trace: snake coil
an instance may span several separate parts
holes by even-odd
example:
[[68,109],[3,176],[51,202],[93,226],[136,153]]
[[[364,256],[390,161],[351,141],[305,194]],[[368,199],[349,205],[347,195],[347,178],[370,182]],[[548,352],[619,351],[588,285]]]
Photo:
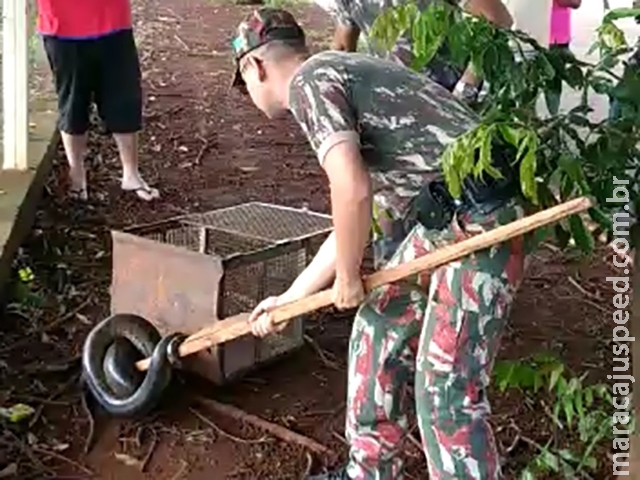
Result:
[[[94,327],[85,341],[82,357],[83,381],[100,405],[110,414],[117,416],[138,416],[145,415],[157,405],[163,392],[171,382],[173,367],[178,366],[178,347],[187,336],[177,333],[162,337],[153,325],[142,317],[132,314],[116,314],[104,320]],[[152,358],[147,372],[140,372],[134,364],[144,357]]]

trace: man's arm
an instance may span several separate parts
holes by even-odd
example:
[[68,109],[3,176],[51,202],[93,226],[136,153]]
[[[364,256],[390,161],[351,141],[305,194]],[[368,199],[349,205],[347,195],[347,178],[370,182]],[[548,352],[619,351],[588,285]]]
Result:
[[323,165],[330,182],[332,211],[334,230],[324,242],[311,262],[281,297],[282,302],[289,302],[310,295],[324,288],[336,277],[353,281],[360,280],[360,268],[364,251],[369,239],[371,216],[371,184],[370,177],[363,163],[357,142],[353,141],[344,141],[333,146],[325,155]]
[[558,5],[562,7],[566,7],[576,9],[580,7],[581,5],[581,0],[555,0]]
[[476,16],[485,18],[496,25],[503,28],[510,29],[513,24],[513,19],[505,5],[501,0],[467,0],[464,4],[464,9],[469,13]]
[[370,231],[372,187],[370,177],[360,151],[360,138],[357,119],[348,94],[348,80],[341,69],[325,65],[324,67],[306,71],[295,79],[290,88],[289,107],[317,155],[318,162],[328,176],[331,196],[332,219],[334,228],[336,255],[335,263],[334,302],[339,309],[361,300],[362,288],[360,267]]
[[371,220],[372,198],[371,180],[361,155],[359,145],[356,140],[348,140],[336,144],[327,151],[322,165],[329,179],[331,194],[331,204],[336,244],[336,281],[344,280],[346,283],[360,281],[361,277],[360,269],[364,252],[369,239]]
[[329,286],[332,281],[335,277],[336,249],[335,232],[332,232],[325,240],[312,260],[309,264],[294,281],[286,292],[281,295],[283,302],[287,302],[299,299],[317,292]]
[[360,29],[354,25],[345,25],[337,23],[335,29],[331,47],[334,50],[351,52],[355,52],[357,50],[357,46],[360,33]]

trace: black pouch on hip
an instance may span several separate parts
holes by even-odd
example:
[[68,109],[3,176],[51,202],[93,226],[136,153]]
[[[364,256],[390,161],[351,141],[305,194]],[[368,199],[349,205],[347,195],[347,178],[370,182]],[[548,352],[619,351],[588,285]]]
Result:
[[447,227],[452,220],[456,206],[455,201],[448,191],[444,182],[438,181],[433,181],[426,185],[422,188],[420,193],[415,197],[412,203],[412,212],[415,219],[427,229],[437,230],[441,230]]

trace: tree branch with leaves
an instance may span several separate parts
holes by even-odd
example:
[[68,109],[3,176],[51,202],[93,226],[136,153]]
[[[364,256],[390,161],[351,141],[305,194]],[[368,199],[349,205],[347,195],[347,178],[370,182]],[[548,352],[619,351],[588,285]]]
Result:
[[[470,175],[500,177],[502,173],[493,165],[492,148],[497,142],[506,142],[518,152],[512,166],[518,170],[521,193],[530,201],[541,208],[549,207],[578,195],[593,197],[596,205],[588,211],[591,218],[610,237],[612,233],[611,206],[605,201],[614,189],[613,178],[628,179],[633,186],[640,175],[640,74],[637,69],[624,69],[623,73],[615,71],[634,49],[614,22],[619,19],[639,15],[640,10],[622,9],[609,11],[597,32],[597,40],[592,48],[599,50],[600,60],[594,64],[579,60],[571,52],[550,50],[541,46],[524,32],[499,28],[484,19],[467,14],[461,9],[444,1],[435,1],[422,12],[415,3],[389,8],[375,22],[372,35],[382,48],[390,49],[402,34],[412,37],[414,60],[411,68],[419,70],[429,63],[442,45],[447,44],[452,64],[463,68],[470,57],[475,70],[486,82],[486,96],[474,107],[482,118],[478,127],[459,138],[447,147],[440,160],[450,192],[456,197],[460,196],[462,181]],[[590,253],[596,243],[581,216],[573,216],[555,227],[556,238],[562,248],[572,239],[583,252]],[[580,103],[564,113],[553,112],[548,118],[542,118],[535,111],[540,96],[546,93],[560,94],[563,82],[580,93]],[[594,93],[607,95],[621,106],[617,119],[591,120],[588,115],[594,110],[588,103]],[[632,189],[632,202],[638,205],[638,192]]]

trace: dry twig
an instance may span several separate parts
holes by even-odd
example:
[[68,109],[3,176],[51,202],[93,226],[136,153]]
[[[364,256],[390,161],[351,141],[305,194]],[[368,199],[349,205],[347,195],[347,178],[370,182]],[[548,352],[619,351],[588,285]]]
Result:
[[238,421],[248,423],[265,431],[287,442],[297,444],[317,454],[333,458],[337,457],[335,452],[323,445],[311,439],[279,425],[274,424],[254,415],[248,413],[238,408],[209,399],[198,396],[194,400],[204,407]]
[[599,301],[602,299],[597,295],[588,291],[578,283],[576,279],[575,280],[572,276],[568,276],[568,281],[582,293],[586,296],[595,300]]
[[75,308],[56,320],[45,326],[42,330],[45,334],[50,332],[72,318],[91,303],[91,296],[88,296],[82,303]]
[[268,438],[264,436],[258,439],[242,439],[230,434],[221,428],[212,421],[205,416],[196,409],[191,406],[189,409],[191,413],[195,415],[199,419],[209,426],[216,432],[220,435],[228,439],[238,443],[247,444],[251,444],[262,443],[266,442]]
[[329,354],[320,348],[316,341],[309,336],[305,334],[303,338],[313,349],[316,353],[324,365],[329,368],[335,370],[340,370],[338,363],[328,358]]
[[205,153],[206,153],[210,146],[210,144],[209,140],[205,139],[201,139],[203,143],[203,144],[196,157],[194,161],[195,166],[196,165],[200,165],[203,157]]
[[305,452],[306,454],[307,464],[305,470],[305,471],[301,477],[302,480],[304,480],[308,478],[311,472],[311,471],[313,464],[313,458],[309,452]]
[[[79,379],[79,374],[75,374],[68,380],[63,384],[52,394],[46,399],[49,401],[53,401],[63,393],[73,384]],[[29,428],[32,428],[39,419],[42,413],[44,407],[43,403],[37,408],[35,413],[31,419],[28,425]]]
[[143,459],[140,464],[140,471],[144,473],[149,462],[157,446],[158,441],[158,437],[155,429],[148,427],[142,427],[142,429],[148,428],[152,434],[152,439],[151,444],[147,452],[147,453]]
[[82,465],[60,454],[35,446],[36,447],[32,447],[34,451],[53,458],[66,463],[75,467],[81,470],[85,473],[93,476],[94,472]]
[[181,460],[181,466],[177,472],[172,476],[171,480],[177,480],[183,475],[185,471],[188,466],[188,463],[183,460]]
[[85,455],[89,453],[91,449],[93,443],[95,432],[95,420],[88,401],[88,392],[84,388],[81,394],[81,404],[84,411],[87,417],[89,428],[85,439],[84,450]]

